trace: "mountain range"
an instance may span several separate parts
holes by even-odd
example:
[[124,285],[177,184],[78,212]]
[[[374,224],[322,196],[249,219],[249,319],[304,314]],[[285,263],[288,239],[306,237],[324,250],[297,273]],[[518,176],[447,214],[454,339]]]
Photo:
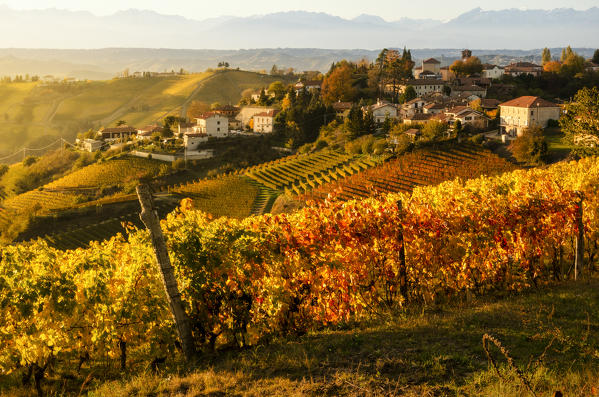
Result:
[[551,10],[528,10],[510,9],[498,11],[487,11],[477,8],[445,22],[439,20],[403,18],[388,22],[380,16],[362,15],[350,20],[324,13],[293,11],[243,17],[225,17],[202,19],[195,16],[164,15],[153,11],[130,9],[106,16],[97,16],[89,12],[52,9],[34,10],[16,10],[0,5],[0,48],[103,48],[108,47],[153,48],[224,49],[259,48],[353,48],[376,49],[386,47],[437,48],[445,47],[506,48],[516,49],[571,45],[579,47],[593,47],[599,45],[599,8],[595,7],[584,11],[564,8]]
[[51,9],[37,10],[16,10],[0,5],[0,75],[31,74],[65,76],[95,79],[110,78],[123,69],[134,71],[152,71],[177,70],[200,71],[226,60],[233,67],[250,70],[269,70],[273,64],[298,70],[328,70],[331,63],[342,59],[357,60],[363,58],[374,60],[381,48],[410,48],[416,60],[434,56],[447,65],[459,57],[461,48],[469,48],[485,62],[504,64],[514,60],[537,60],[543,47],[551,47],[554,55],[558,55],[563,46],[571,45],[588,58],[599,43],[599,7],[581,11],[572,9],[487,11],[477,8],[448,21],[403,18],[388,22],[380,16],[361,15],[351,20],[323,13],[296,11],[241,17],[228,16],[206,19],[189,16],[165,15],[152,11],[131,9],[106,16],[97,16],[88,12]]

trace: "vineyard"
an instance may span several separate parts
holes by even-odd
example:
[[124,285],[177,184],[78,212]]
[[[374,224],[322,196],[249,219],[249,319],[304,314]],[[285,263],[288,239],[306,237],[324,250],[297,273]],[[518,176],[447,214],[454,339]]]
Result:
[[376,161],[366,158],[334,152],[318,152],[318,153],[302,156],[290,156],[250,168],[245,171],[245,175],[272,190],[283,190],[290,193],[301,194],[326,183],[360,172],[376,165]]
[[94,163],[74,172],[46,185],[44,188],[50,190],[69,190],[74,191],[87,188],[97,189],[102,187],[121,186],[130,182],[145,178],[157,176],[161,169],[161,162],[142,158],[132,157],[115,159],[100,163]]
[[195,208],[217,217],[225,216],[240,219],[250,216],[252,212],[253,206],[260,193],[260,188],[249,179],[241,176],[231,175],[221,176],[211,179],[205,179],[171,188],[170,191],[184,197],[191,198]]
[[[495,291],[517,291],[574,277],[575,238],[583,231],[586,238],[583,255],[586,265],[576,270],[587,274],[594,270],[599,254],[599,158],[588,158],[576,162],[562,163],[543,169],[519,170],[492,177],[449,181],[433,187],[416,188],[411,194],[399,193],[356,201],[331,201],[281,215],[265,215],[238,220],[224,217],[214,220],[194,208],[189,200],[183,200],[180,210],[169,214],[162,224],[178,284],[197,348],[209,350],[221,346],[244,346],[257,344],[275,335],[299,335],[316,328],[370,318],[385,308],[431,303],[468,292],[475,295]],[[99,367],[114,359],[121,367],[173,355],[175,330],[147,231],[132,230],[127,239],[116,237],[102,243],[92,243],[89,248],[66,251],[55,250],[42,241],[1,248],[0,277],[0,318],[5,319],[0,327],[0,373],[33,374],[39,387],[50,364],[57,361],[76,368],[78,356],[86,366]]]
[[332,193],[337,199],[346,200],[370,197],[379,194],[397,192],[409,192],[418,186],[433,185],[456,178],[469,179],[484,175],[495,175],[514,170],[516,167],[507,161],[488,151],[475,146],[462,145],[441,150],[423,150],[407,154],[378,166],[333,182],[324,184],[301,196],[305,200],[324,200]]

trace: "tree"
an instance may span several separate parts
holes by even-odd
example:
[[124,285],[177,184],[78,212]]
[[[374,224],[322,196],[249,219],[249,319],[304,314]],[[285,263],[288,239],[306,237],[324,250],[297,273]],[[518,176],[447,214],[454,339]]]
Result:
[[335,67],[333,71],[324,78],[322,86],[322,98],[326,103],[330,103],[340,101],[351,101],[355,98],[357,91],[353,85],[352,73],[352,69],[349,63],[340,63]]
[[554,61],[549,61],[543,65],[543,70],[548,73],[559,73],[561,69],[561,65],[560,62]]
[[280,100],[284,97],[285,93],[285,87],[281,81],[273,81],[269,86],[267,91],[271,92],[275,94],[275,99]]
[[413,86],[409,85],[408,85],[402,95],[402,102],[404,102],[404,103],[416,98],[417,96],[417,94]]
[[599,90],[597,87],[589,88],[585,87],[577,92],[572,102],[567,105],[565,114],[560,118],[559,123],[567,139],[574,143],[576,136],[593,136],[599,139]]
[[511,145],[512,152],[514,156],[518,161],[533,164],[541,164],[545,162],[548,152],[548,146],[541,127],[537,126],[529,127],[524,130],[522,135],[517,138]]
[[442,91],[443,95],[448,96],[450,96],[452,91],[450,86],[448,85],[444,85],[442,89]]
[[544,65],[550,62],[551,62],[551,53],[550,51],[547,47],[543,49],[542,54],[542,64]]
[[437,140],[443,137],[443,135],[448,129],[448,124],[444,122],[437,120],[431,120],[426,123],[422,130],[423,137],[429,140]]
[[596,49],[592,58],[592,62],[596,64],[599,64],[599,49]]
[[571,75],[571,76],[584,72],[585,68],[585,59],[570,49],[570,52],[567,51],[567,55],[563,63],[561,70],[563,73]]
[[126,121],[124,120],[118,120],[116,123],[117,128],[119,126],[121,126],[126,125]]

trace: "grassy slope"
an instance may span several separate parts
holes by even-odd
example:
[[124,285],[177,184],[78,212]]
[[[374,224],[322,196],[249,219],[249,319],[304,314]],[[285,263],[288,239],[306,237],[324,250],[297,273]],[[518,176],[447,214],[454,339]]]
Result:
[[[324,330],[295,339],[281,340],[240,352],[221,353],[217,356],[205,355],[195,371],[186,370],[185,364],[169,362],[163,372],[156,374],[142,368],[132,369],[123,381],[109,381],[117,376],[115,370],[100,371],[96,369],[90,376],[91,382],[86,384],[91,396],[159,396],[281,395],[338,396],[395,395],[418,396],[518,396],[530,395],[495,347],[491,351],[500,366],[502,380],[489,364],[482,346],[482,336],[486,333],[493,335],[509,350],[509,355],[529,379],[538,396],[550,396],[558,389],[568,396],[590,396],[599,386],[599,318],[599,282],[594,281],[574,283],[524,292],[520,295],[482,298],[414,310],[410,313],[386,315],[369,323],[354,324],[340,329]],[[76,395],[90,370],[85,367],[78,380],[58,379],[52,384],[57,390],[71,390]],[[5,395],[27,395],[27,390],[10,389]]]
[[73,141],[77,133],[88,129],[112,125],[118,120],[124,120],[131,125],[139,127],[159,120],[169,114],[179,115],[184,104],[198,99],[209,104],[214,102],[237,104],[244,89],[266,87],[277,78],[252,72],[231,70],[223,72],[210,72],[161,78],[119,79],[100,81],[79,82],[70,86],[60,85],[45,87],[37,83],[20,83],[0,84],[0,154],[9,154],[25,145],[32,147],[40,147],[61,137]]

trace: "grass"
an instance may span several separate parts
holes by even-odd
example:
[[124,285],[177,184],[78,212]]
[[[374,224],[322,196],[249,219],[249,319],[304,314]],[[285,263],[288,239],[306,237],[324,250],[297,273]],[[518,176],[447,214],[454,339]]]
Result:
[[555,128],[547,128],[544,134],[548,145],[549,155],[552,162],[558,161],[566,158],[575,146],[563,142],[564,135],[559,128],[553,127]]
[[[180,115],[184,106],[194,100],[202,101],[208,104],[219,102],[223,104],[237,104],[244,89],[248,88],[257,89],[268,86],[272,82],[282,78],[251,72],[232,70],[217,73],[208,72],[177,76],[146,78],[114,79],[103,81],[88,81],[71,84],[60,84],[45,86],[41,83],[0,83],[0,157],[10,154],[24,146],[37,149],[62,137],[73,142],[77,133],[93,128],[113,126],[116,121],[125,120],[128,124],[139,127],[159,121],[168,114]],[[18,161],[19,157],[9,160]]]
[[[424,307],[415,307],[406,312],[382,315],[367,322],[320,330],[298,338],[282,339],[241,351],[225,351],[215,354],[206,354],[193,371],[177,360],[169,361],[159,373],[153,373],[142,363],[133,364],[125,376],[116,375],[116,362],[107,367],[85,367],[76,379],[56,376],[46,387],[55,391],[49,395],[78,394],[85,377],[90,377],[83,387],[89,396],[255,396],[278,395],[301,396],[524,396],[531,395],[497,348],[491,348],[490,352],[498,364],[500,376],[489,363],[482,344],[483,335],[490,334],[499,340],[538,396],[552,396],[557,389],[567,396],[594,396],[599,387],[599,284],[596,280],[530,290],[520,294],[468,299],[464,297],[453,302]],[[30,393],[31,389],[14,386],[14,380],[5,377],[3,395],[20,396]]]

